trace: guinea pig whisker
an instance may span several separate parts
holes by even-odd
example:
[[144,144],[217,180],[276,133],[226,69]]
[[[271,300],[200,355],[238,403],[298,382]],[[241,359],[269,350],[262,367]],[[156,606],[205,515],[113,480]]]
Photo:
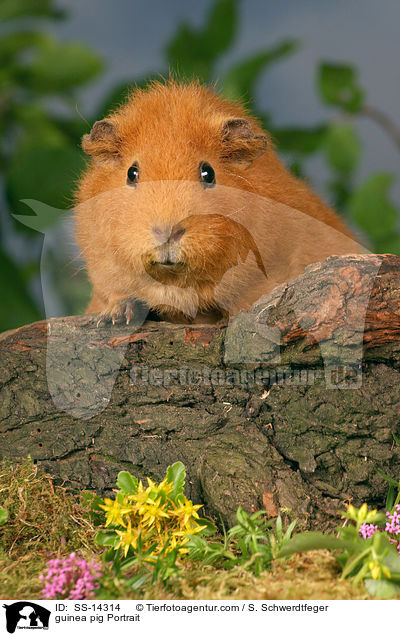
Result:
[[239,213],[246,209],[246,206],[242,206],[242,207],[236,209],[228,214],[224,215],[228,218],[232,218]]
[[254,187],[252,183],[247,179],[241,175],[237,173],[227,170],[227,173],[235,177],[236,178],[241,179],[247,183],[252,188]]

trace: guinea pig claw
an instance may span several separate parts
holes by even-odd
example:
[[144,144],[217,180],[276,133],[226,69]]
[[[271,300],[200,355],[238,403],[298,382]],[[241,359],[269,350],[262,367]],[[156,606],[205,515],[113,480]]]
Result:
[[103,311],[97,321],[96,327],[103,326],[111,322],[113,326],[125,322],[128,326],[135,315],[134,306],[134,302],[127,300],[126,301],[122,301],[113,307],[109,310]]
[[125,313],[126,319],[126,324],[129,325],[132,319],[134,314],[132,304],[128,302],[126,305]]
[[96,328],[98,328],[102,326],[106,323],[106,318],[102,313],[96,323]]

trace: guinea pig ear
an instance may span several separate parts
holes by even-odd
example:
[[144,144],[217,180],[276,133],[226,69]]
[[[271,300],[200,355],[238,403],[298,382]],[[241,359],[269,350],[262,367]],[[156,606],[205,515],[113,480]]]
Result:
[[223,159],[239,163],[250,163],[265,153],[267,146],[267,138],[263,135],[255,135],[248,120],[237,118],[225,120],[222,129]]
[[83,136],[82,141],[82,147],[85,153],[99,161],[107,161],[114,160],[119,158],[120,148],[121,141],[116,131],[115,123],[109,119],[104,119],[95,122],[90,133]]

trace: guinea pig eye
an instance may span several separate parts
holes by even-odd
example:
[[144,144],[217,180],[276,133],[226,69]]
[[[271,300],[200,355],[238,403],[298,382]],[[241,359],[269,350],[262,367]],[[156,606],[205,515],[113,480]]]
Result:
[[216,184],[215,176],[215,172],[211,165],[206,162],[202,162],[199,166],[199,175],[200,181],[204,187],[212,187]]
[[133,163],[128,170],[127,175],[127,185],[134,185],[138,182],[139,176],[139,167],[137,163]]

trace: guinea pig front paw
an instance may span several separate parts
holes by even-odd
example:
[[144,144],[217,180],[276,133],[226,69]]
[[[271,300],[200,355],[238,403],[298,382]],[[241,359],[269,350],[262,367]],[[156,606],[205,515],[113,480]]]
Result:
[[131,321],[136,314],[137,306],[137,301],[134,299],[127,299],[114,304],[108,307],[100,313],[96,326],[98,327],[103,326],[111,322],[113,325],[125,323],[125,324],[129,325]]

